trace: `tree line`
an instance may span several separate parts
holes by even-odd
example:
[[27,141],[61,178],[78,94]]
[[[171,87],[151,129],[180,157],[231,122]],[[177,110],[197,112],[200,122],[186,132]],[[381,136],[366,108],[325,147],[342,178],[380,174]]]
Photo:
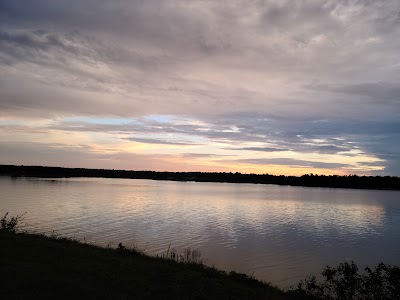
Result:
[[179,181],[214,182],[241,183],[246,183],[269,184],[312,187],[348,188],[363,189],[396,190],[400,190],[400,177],[390,176],[367,176],[347,175],[343,176],[335,175],[327,175],[307,174],[300,176],[293,176],[262,174],[249,174],[226,172],[171,172],[120,170],[108,169],[68,168],[60,167],[32,166],[0,165],[0,175],[16,177],[68,178],[69,177],[92,177],[115,178],[144,179]]

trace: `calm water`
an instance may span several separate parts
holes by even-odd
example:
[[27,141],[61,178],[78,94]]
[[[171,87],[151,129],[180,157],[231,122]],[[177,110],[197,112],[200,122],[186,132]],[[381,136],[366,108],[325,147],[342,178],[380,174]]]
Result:
[[288,287],[307,275],[320,272],[326,264],[335,265],[340,262],[353,259],[361,266],[374,265],[379,261],[400,265],[400,192],[390,191],[355,190],[277,186],[270,185],[181,182],[97,178],[49,179],[0,177],[0,215],[8,211],[12,216],[26,211],[25,228],[35,231],[50,233],[54,230],[61,235],[73,237],[103,245],[115,246],[119,243],[139,247],[149,254],[165,253],[169,245],[178,250],[188,247],[200,250],[207,263],[223,269],[240,271],[283,287]]

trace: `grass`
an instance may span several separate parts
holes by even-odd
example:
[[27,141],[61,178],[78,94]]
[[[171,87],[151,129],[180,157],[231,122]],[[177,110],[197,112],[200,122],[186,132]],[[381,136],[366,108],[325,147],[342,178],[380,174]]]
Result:
[[[128,249],[121,245],[117,249],[103,248],[63,238],[51,237],[40,235],[0,230],[0,299],[48,298],[69,299],[75,298],[104,299],[314,299],[305,295],[294,295],[282,291],[268,284],[235,272],[228,273],[191,261],[183,263],[166,257],[151,257],[132,249]],[[196,253],[193,258],[198,258]]]

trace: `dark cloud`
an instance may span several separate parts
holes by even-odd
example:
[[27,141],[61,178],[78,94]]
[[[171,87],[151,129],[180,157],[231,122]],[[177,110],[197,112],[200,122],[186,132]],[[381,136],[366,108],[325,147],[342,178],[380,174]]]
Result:
[[338,85],[321,84],[313,85],[309,86],[309,88],[321,91],[327,91],[352,95],[359,96],[370,99],[370,101],[378,101],[382,103],[393,104],[400,104],[400,88],[397,82],[367,82],[369,83],[348,84]]

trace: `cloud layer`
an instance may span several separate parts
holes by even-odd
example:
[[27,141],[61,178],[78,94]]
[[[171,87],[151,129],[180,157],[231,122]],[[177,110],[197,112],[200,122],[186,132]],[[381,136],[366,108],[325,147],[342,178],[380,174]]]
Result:
[[[194,169],[250,171],[280,173],[316,172],[400,175],[400,121],[400,60],[397,52],[400,47],[400,5],[398,1],[337,0],[267,1],[124,1],[61,1],[39,0],[34,3],[18,0],[0,2],[0,72],[5,75],[0,77],[0,143],[12,148],[34,149],[38,153],[56,143],[71,146],[78,144],[128,155],[164,156],[166,170],[180,162],[187,167],[192,163]],[[83,166],[105,166],[104,161],[86,148],[81,150]],[[27,165],[30,160],[14,151],[3,157],[1,163],[24,161]],[[53,164],[72,165],[65,160],[65,147]],[[150,169],[156,167],[150,160],[142,166]],[[45,160],[32,160],[32,163],[44,164]]]

